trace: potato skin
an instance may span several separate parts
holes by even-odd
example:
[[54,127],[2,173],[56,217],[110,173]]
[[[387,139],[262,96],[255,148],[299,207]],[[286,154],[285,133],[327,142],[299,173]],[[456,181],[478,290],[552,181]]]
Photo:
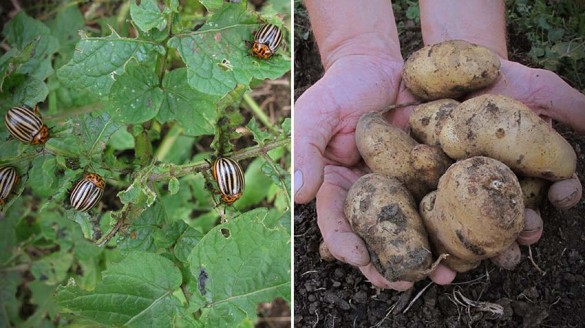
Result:
[[345,203],[344,212],[354,232],[362,238],[367,246],[373,266],[389,281],[417,281],[426,277],[433,262],[425,228],[417,211],[416,204],[406,188],[396,179],[387,177],[380,174],[372,173],[363,176],[355,182],[349,191]]
[[450,165],[451,161],[439,147],[433,147],[426,145],[420,145],[405,132],[398,128],[389,124],[380,113],[373,112],[364,114],[358,122],[355,134],[357,147],[362,157],[368,166],[373,172],[396,178],[404,184],[418,201],[426,194],[437,186],[438,179]]
[[[430,194],[421,202],[420,211],[435,251],[443,251],[450,255],[444,262],[457,272],[464,272],[480,261],[498,255],[512,244],[523,229],[525,222],[523,196],[518,180],[512,171],[504,164],[491,158],[478,156],[459,161],[452,165],[441,178],[436,193]],[[469,268],[453,267],[451,262],[462,262],[470,263]]]
[[439,138],[440,132],[444,124],[449,117],[452,110],[460,104],[458,101],[451,99],[441,99],[417,105],[414,109],[409,119],[410,132],[416,140],[427,145],[440,146]]
[[476,156],[487,156],[501,161],[524,176],[537,177],[552,181],[567,179],[571,177],[576,169],[576,155],[570,144],[535,113],[522,103],[513,99],[497,95],[481,95],[461,103],[456,109],[451,112],[450,119],[445,122],[439,137],[441,146],[446,154],[455,159],[461,159]]
[[451,40],[432,45],[426,46],[412,54],[405,63],[402,75],[406,86],[415,96],[425,100],[433,100],[445,98],[458,98],[466,94],[488,86],[496,82],[500,74],[500,61],[497,55],[487,48],[461,40]]

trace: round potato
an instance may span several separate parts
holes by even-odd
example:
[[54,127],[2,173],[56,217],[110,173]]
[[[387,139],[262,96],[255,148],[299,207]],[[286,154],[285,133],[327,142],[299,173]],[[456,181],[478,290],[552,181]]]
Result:
[[379,174],[374,173],[365,175],[358,179],[350,189],[345,202],[344,212],[351,225],[354,232],[362,238],[367,246],[373,266],[389,281],[417,281],[425,278],[433,265],[432,255],[428,241],[426,231],[417,210],[415,201],[404,186],[398,180]]
[[402,76],[406,86],[415,96],[425,100],[433,100],[445,98],[458,98],[466,94],[488,86],[496,82],[500,74],[500,61],[497,55],[487,48],[461,40],[452,40],[432,45],[426,46],[412,54],[405,63]]
[[441,146],[445,153],[453,159],[461,159],[476,156],[487,156],[498,160],[525,176],[541,178],[552,181],[563,180],[572,177],[576,169],[576,155],[572,147],[565,139],[529,108],[520,102],[513,99],[497,95],[483,95],[470,99],[460,104],[451,112],[450,117],[444,124],[439,137]]
[[[450,255],[444,262],[449,266],[460,273],[475,267],[482,260],[498,255],[508,248],[516,239],[524,227],[525,221],[522,191],[515,175],[505,164],[491,158],[478,156],[457,162],[450,167],[440,180],[437,191],[426,196],[421,203],[420,212],[430,237],[431,244],[436,251],[444,252]],[[460,267],[460,262],[467,263],[467,266]]]

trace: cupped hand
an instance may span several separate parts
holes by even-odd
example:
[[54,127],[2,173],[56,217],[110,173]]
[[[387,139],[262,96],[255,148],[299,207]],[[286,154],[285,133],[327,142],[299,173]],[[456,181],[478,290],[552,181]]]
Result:
[[[345,55],[333,63],[322,78],[304,93],[295,103],[295,119],[294,150],[295,170],[294,174],[295,184],[295,202],[304,203],[312,201],[323,181],[323,170],[326,165],[354,166],[360,158],[355,142],[355,130],[358,120],[363,113],[381,110],[396,102],[399,91],[403,62],[401,58],[396,58],[359,54]],[[405,125],[408,119],[408,114],[397,111],[395,120],[397,124]]]

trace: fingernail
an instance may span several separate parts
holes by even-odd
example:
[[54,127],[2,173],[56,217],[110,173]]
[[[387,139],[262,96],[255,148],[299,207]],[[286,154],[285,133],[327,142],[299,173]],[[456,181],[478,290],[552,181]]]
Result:
[[300,170],[296,170],[294,174],[295,193],[296,194],[300,189],[303,185],[303,175],[301,171]]

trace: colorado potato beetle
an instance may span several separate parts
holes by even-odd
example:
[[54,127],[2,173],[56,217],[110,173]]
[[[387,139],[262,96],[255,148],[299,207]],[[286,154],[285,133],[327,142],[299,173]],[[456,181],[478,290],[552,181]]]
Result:
[[96,205],[101,198],[105,187],[105,183],[103,179],[100,175],[93,173],[86,173],[81,180],[78,181],[74,186],[70,195],[70,202],[72,207],[81,212],[87,211]]
[[245,183],[243,171],[240,165],[235,161],[229,158],[221,157],[215,160],[212,166],[212,175],[218,184],[221,194],[221,200],[227,204],[231,204],[241,197],[245,187]]
[[8,166],[0,167],[0,205],[4,205],[5,201],[14,187],[18,183],[19,177],[15,168]]
[[5,123],[11,135],[22,142],[34,145],[43,144],[49,139],[49,130],[47,126],[43,124],[42,119],[37,106],[34,110],[30,107],[26,105],[13,107],[5,114]]
[[282,33],[280,29],[275,25],[271,24],[266,24],[261,27],[255,34],[254,39],[252,46],[252,52],[257,58],[262,59],[267,59],[271,57],[276,51],[280,44],[282,40]]

